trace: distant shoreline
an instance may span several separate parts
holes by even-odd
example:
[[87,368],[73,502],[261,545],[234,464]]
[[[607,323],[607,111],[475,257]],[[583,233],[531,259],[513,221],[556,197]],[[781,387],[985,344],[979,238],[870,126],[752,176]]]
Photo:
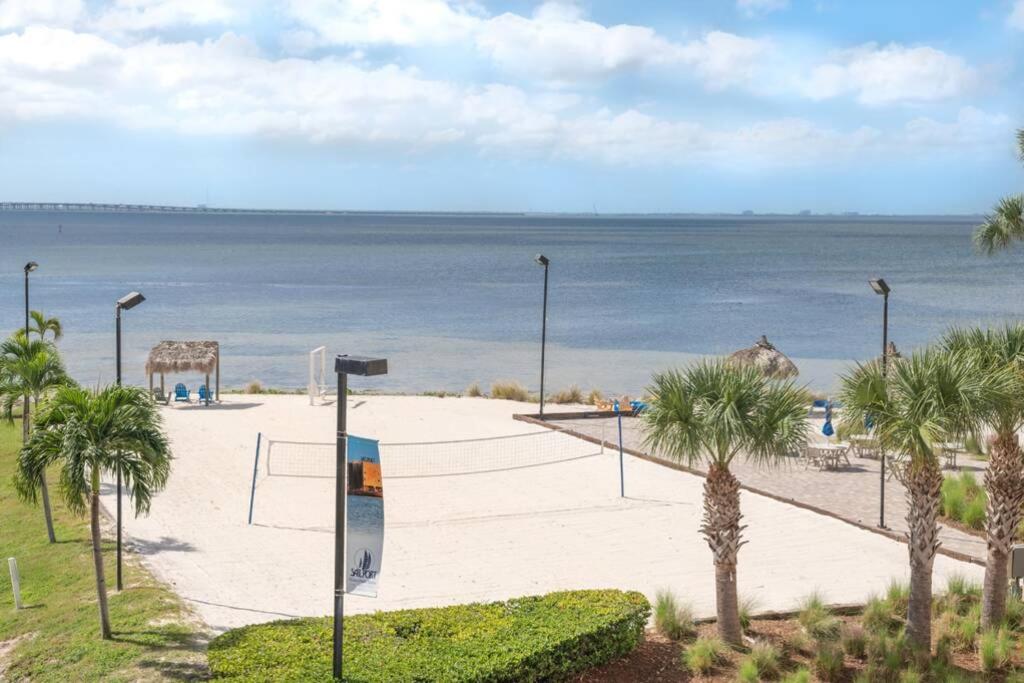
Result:
[[653,212],[649,213],[621,212],[596,213],[586,212],[476,211],[408,210],[289,209],[216,207],[203,205],[187,206],[144,204],[64,202],[9,202],[0,202],[0,212],[111,213],[193,215],[292,215],[318,216],[373,215],[527,217],[634,218],[699,218],[748,219],[771,218],[804,219],[884,219],[889,218],[942,220],[983,219],[984,215],[979,213],[955,214],[918,214],[842,212],[700,212],[696,213],[678,212]]

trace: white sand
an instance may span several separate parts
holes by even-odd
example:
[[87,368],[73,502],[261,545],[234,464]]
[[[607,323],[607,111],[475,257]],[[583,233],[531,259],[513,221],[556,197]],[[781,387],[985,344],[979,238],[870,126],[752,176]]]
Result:
[[[692,604],[700,615],[714,614],[714,590],[711,554],[698,532],[703,479],[626,456],[626,499],[619,498],[618,455],[611,452],[552,465],[465,476],[403,479],[390,478],[384,450],[386,531],[380,596],[375,599],[347,596],[346,613],[493,600],[571,588],[615,588],[639,590],[652,598],[658,589],[667,587]],[[260,478],[253,527],[246,524],[257,431],[277,440],[331,442],[334,436],[335,406],[311,407],[303,396],[228,396],[219,407],[179,406],[162,409],[176,458],[168,488],[155,499],[150,517],[126,520],[126,532],[152,569],[190,603],[214,631],[283,617],[328,614],[331,609],[333,558],[333,482],[325,479]],[[815,588],[831,602],[862,602],[892,579],[907,577],[907,546],[830,518],[744,491],[742,500],[749,543],[740,550],[740,595],[755,598],[762,609],[789,609]],[[515,412],[533,412],[536,406],[484,399],[381,396],[349,398],[349,432],[387,442],[430,441],[537,432],[540,428],[510,419]],[[938,556],[934,584],[940,589],[949,574],[960,573],[980,580],[983,568]],[[542,438],[564,440],[565,454],[595,454],[595,448],[563,434]],[[106,509],[113,509],[113,497],[106,495]]]

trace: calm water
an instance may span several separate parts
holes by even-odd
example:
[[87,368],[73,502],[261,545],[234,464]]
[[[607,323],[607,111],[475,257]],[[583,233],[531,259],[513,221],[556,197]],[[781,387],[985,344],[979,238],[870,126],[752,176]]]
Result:
[[532,261],[538,251],[551,257],[549,313],[549,388],[567,385],[634,391],[644,386],[652,370],[691,359],[690,354],[725,353],[750,344],[762,333],[798,362],[807,382],[825,388],[842,362],[872,356],[880,345],[881,300],[867,285],[868,278],[883,275],[892,286],[891,336],[902,349],[923,344],[953,323],[1002,322],[1024,311],[1021,256],[1012,253],[992,260],[972,253],[969,235],[977,219],[581,217],[367,214],[342,216],[81,214],[0,213],[0,323],[5,331],[22,324],[22,264],[33,259],[41,266],[32,276],[32,306],[62,319],[67,334],[61,343],[72,371],[82,382],[110,381],[113,374],[114,300],[135,288],[149,300],[125,315],[125,371],[128,381],[144,382],[142,366],[149,348],[160,339],[216,339],[222,343],[222,383],[236,387],[253,378],[275,386],[305,386],[308,350],[323,344],[331,351],[389,356],[391,375],[354,385],[399,390],[463,389],[469,382],[513,378],[537,387],[543,270]]

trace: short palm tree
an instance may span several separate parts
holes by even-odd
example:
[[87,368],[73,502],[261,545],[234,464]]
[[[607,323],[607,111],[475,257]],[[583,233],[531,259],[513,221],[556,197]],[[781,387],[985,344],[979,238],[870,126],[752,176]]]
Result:
[[52,333],[54,342],[62,338],[63,332],[62,325],[58,317],[46,317],[42,312],[33,310],[30,314],[31,320],[29,327],[30,332],[38,334],[41,339],[45,340],[47,332]]
[[991,433],[989,464],[984,473],[984,482],[987,493],[987,557],[982,606],[982,624],[984,628],[996,628],[1003,622],[1006,607],[1008,558],[1016,530],[1024,514],[1024,455],[1017,434],[1024,426],[1024,325],[1015,325],[993,330],[971,329],[954,329],[946,334],[942,343],[947,350],[971,354],[979,373],[1001,375],[1011,389],[984,420]]
[[[28,441],[31,429],[31,410],[33,404],[38,405],[40,400],[55,389],[71,382],[65,370],[59,354],[51,343],[39,340],[29,340],[21,330],[0,344],[0,406],[7,421],[13,421],[13,408],[20,402],[22,406],[23,441]],[[48,536],[51,543],[56,542],[47,484],[44,476],[41,480],[42,501]]]
[[797,450],[806,442],[808,395],[791,383],[769,380],[754,367],[730,367],[720,361],[696,365],[683,371],[674,370],[656,374],[649,391],[654,400],[642,414],[647,429],[646,444],[658,454],[692,465],[703,463],[708,467],[704,487],[704,512],[701,530],[712,552],[716,574],[717,625],[720,637],[731,644],[740,645],[742,640],[736,578],[738,552],[743,542],[741,538],[740,483],[730,470],[731,463],[738,457],[770,465],[787,454]]
[[[1024,194],[1017,194],[1003,198],[996,206],[992,213],[986,217],[985,222],[977,228],[974,234],[974,243],[979,250],[990,255],[1008,248],[1014,242],[1024,240]],[[1020,159],[1024,163],[1024,128],[1017,131],[1018,154]]]
[[60,490],[62,497],[72,512],[82,515],[88,507],[90,514],[92,543],[102,638],[109,639],[111,635],[99,522],[100,508],[99,498],[101,474],[111,475],[120,469],[137,514],[148,513],[154,494],[163,488],[169,475],[171,456],[168,442],[162,431],[159,411],[149,395],[140,388],[112,386],[95,392],[73,386],[68,386],[58,390],[44,405],[36,420],[36,429],[20,452],[15,482],[19,495],[28,500],[34,500],[47,467],[53,465],[60,467]]
[[900,475],[908,501],[907,521],[909,532],[910,591],[906,635],[919,654],[929,653],[931,642],[932,567],[939,542],[937,521],[941,499],[940,493],[943,477],[935,449],[937,444],[958,439],[969,433],[976,433],[985,416],[1003,399],[1010,388],[1004,373],[978,373],[969,355],[929,349],[906,358],[890,360],[887,374],[878,361],[859,366],[842,377],[840,397],[843,404],[842,427],[854,430],[870,420],[883,452],[907,455],[907,463]]

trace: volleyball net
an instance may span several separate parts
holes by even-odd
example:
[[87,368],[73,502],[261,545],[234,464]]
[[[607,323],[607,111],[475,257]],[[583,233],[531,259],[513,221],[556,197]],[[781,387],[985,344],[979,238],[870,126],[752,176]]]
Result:
[[[381,467],[386,492],[388,480],[409,480],[408,486],[418,486],[424,492],[498,485],[502,482],[517,483],[528,470],[594,458],[606,452],[604,446],[552,430],[544,430],[525,434],[445,441],[380,443]],[[312,482],[303,485],[301,480],[334,480],[336,475],[336,444],[332,442],[311,442],[273,439],[260,434],[254,464],[249,518],[250,524],[258,490],[273,489],[266,494],[273,498],[285,497],[287,505],[296,505],[295,498],[314,495],[323,485]],[[414,485],[415,480],[424,480],[422,485]]]

